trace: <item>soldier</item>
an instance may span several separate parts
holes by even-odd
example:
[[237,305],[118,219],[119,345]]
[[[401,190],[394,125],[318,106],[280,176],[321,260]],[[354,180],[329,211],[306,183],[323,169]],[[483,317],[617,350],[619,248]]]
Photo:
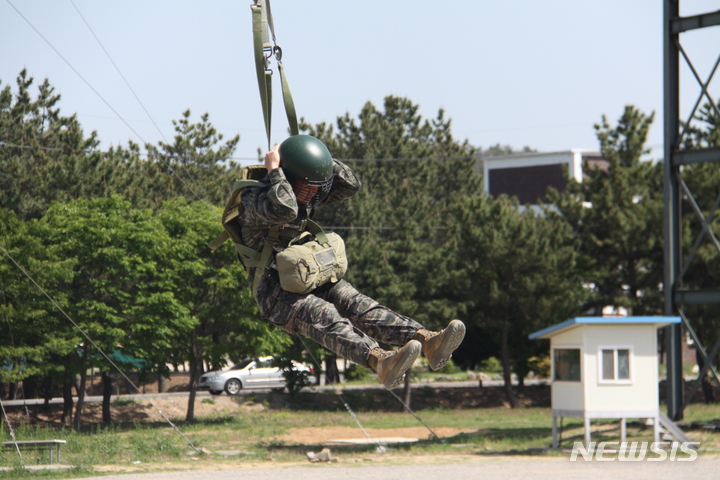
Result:
[[[308,293],[293,293],[282,288],[277,266],[270,260],[266,269],[249,268],[248,282],[251,286],[262,316],[291,334],[300,333],[341,356],[376,371],[381,382],[388,390],[397,387],[420,353],[424,353],[432,369],[437,370],[443,367],[464,338],[465,326],[460,320],[454,320],[441,332],[428,331],[418,322],[398,314],[359,292],[345,280],[329,281]],[[262,250],[265,243],[272,242],[275,251],[281,251],[304,229],[316,206],[341,201],[360,191],[361,183],[351,169],[333,158],[327,148],[320,140],[308,135],[294,135],[267,152],[264,160],[267,173],[262,186],[245,188],[241,194],[242,207],[239,220],[243,244],[256,251]],[[394,351],[387,351],[379,347],[378,341],[401,348]],[[279,234],[273,237],[268,234],[273,227],[279,227]],[[255,275],[263,276],[255,282]]]

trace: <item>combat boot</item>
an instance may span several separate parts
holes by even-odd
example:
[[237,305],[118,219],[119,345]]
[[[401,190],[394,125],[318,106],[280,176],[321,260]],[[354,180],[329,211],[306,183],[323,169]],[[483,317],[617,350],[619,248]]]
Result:
[[422,328],[417,330],[415,337],[422,345],[422,350],[428,361],[430,368],[435,371],[440,369],[447,364],[453,352],[460,344],[464,338],[465,334],[465,325],[459,320],[452,320],[445,329],[440,332],[435,332]]
[[382,384],[388,389],[393,389],[397,387],[402,383],[405,372],[409,369],[420,354],[422,349],[421,343],[416,340],[412,340],[403,347],[395,351],[387,351],[380,348],[376,348],[371,351],[368,358],[368,365],[375,370]]

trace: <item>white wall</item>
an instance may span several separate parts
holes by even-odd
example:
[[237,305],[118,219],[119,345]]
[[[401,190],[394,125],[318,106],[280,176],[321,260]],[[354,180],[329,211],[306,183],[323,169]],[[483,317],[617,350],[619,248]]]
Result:
[[[554,361],[553,349],[560,348],[579,348],[581,351],[581,382],[559,381],[553,380],[551,386],[551,404],[553,409],[570,410],[583,410],[585,401],[585,392],[583,384],[584,376],[584,365],[586,361],[584,358],[584,348],[583,327],[574,327],[562,332],[551,338],[551,359]],[[552,370],[554,375],[554,364]]]
[[598,155],[595,151],[579,149],[572,149],[566,151],[539,153],[525,153],[502,156],[490,157],[483,159],[483,183],[484,191],[489,193],[489,177],[488,170],[498,168],[515,168],[533,166],[561,164],[567,164],[569,175],[577,181],[582,183],[582,162],[583,154],[587,154]]
[[[585,409],[591,411],[626,411],[655,410],[659,408],[658,391],[658,370],[656,325],[589,325],[585,327],[584,359],[583,368]],[[609,384],[599,383],[599,364],[598,349],[604,347],[632,347],[630,366],[630,384]]]

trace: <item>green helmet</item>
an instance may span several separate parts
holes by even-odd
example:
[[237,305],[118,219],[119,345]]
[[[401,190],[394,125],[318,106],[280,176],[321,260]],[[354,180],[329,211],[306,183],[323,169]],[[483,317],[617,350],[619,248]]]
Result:
[[333,162],[331,154],[323,142],[312,136],[306,135],[294,135],[282,142],[279,151],[282,168],[289,180],[303,180],[311,182],[324,182],[333,176]]

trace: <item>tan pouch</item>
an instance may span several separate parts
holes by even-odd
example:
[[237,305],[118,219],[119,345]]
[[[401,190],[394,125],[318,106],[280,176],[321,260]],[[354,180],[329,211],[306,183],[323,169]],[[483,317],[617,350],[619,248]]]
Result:
[[287,291],[302,294],[308,293],[326,283],[339,281],[347,271],[347,260],[344,242],[340,236],[334,233],[325,234],[328,240],[327,244],[321,244],[315,240],[307,241],[308,237],[312,238],[312,233],[305,232],[291,242],[290,246],[276,254],[276,266],[279,273],[281,287]]

